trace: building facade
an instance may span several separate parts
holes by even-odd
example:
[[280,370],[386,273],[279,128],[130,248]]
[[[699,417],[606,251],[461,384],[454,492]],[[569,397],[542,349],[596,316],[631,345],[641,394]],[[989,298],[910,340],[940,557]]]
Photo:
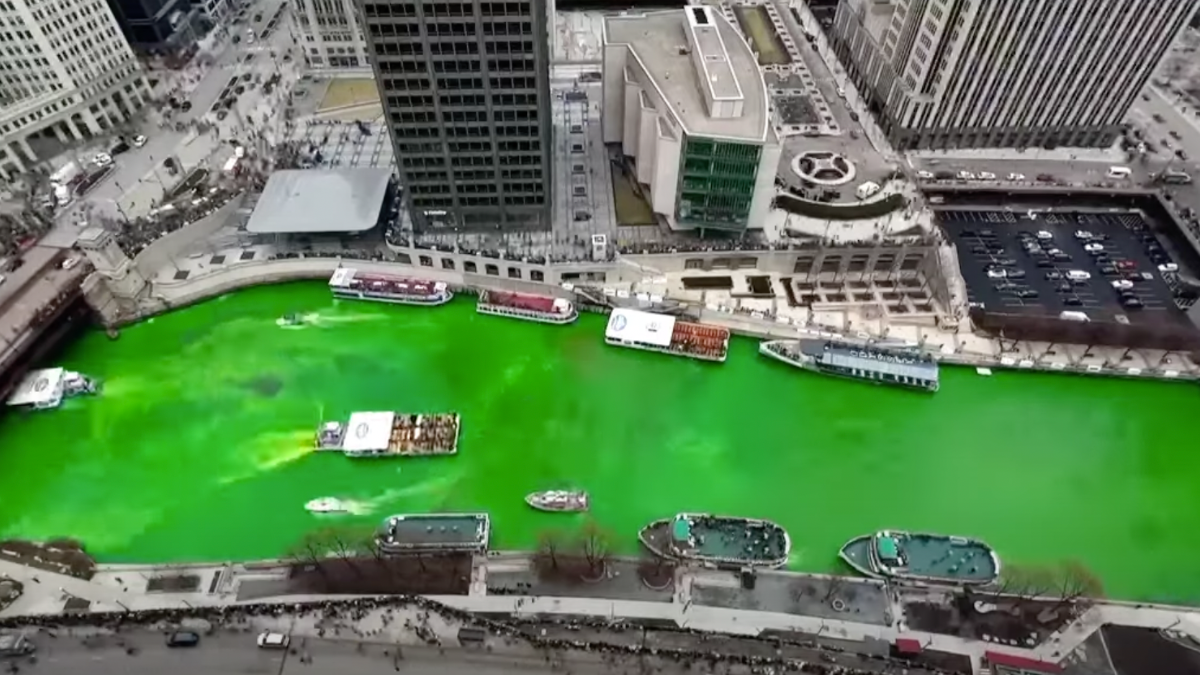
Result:
[[456,228],[460,230],[549,229],[552,198],[552,131],[549,84],[549,51],[545,0],[445,0],[435,3],[363,0],[360,6],[369,51],[414,228]]
[[302,48],[306,66],[311,74],[369,74],[371,69],[366,40],[358,18],[358,10],[354,0],[299,0],[293,11],[297,42]]
[[995,147],[1109,147],[1118,138],[1125,115],[1170,46],[1200,6],[1200,0],[1061,0],[1053,2],[1014,2],[1007,0],[842,0],[831,37],[836,52],[893,144],[900,149]]
[[45,3],[34,0],[11,0],[0,4],[0,34],[5,39],[0,56],[0,173],[11,178],[25,171],[39,160],[28,140],[38,135],[51,136],[65,143],[105,133],[142,109],[151,92],[142,70],[105,0],[72,0],[61,3]]
[[751,48],[723,15],[712,8],[699,6],[640,15],[608,17],[604,22],[602,135],[606,144],[619,144],[627,160],[627,179],[638,184],[654,212],[675,229],[741,231],[762,225],[775,193],[774,180],[782,149],[770,119],[767,89]]

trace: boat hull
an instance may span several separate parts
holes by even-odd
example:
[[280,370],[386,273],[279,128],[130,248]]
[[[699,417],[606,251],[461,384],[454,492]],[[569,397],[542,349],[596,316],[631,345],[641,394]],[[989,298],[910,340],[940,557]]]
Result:
[[560,314],[522,311],[501,305],[494,305],[479,303],[476,311],[481,314],[553,325],[568,325],[578,320],[578,312],[574,311],[564,315]]
[[712,357],[700,354],[679,351],[666,348],[657,348],[637,343],[627,342],[606,338],[606,343],[613,346],[628,348],[658,353],[676,357],[680,357],[709,362],[722,363],[726,361],[727,354],[723,353],[720,357]]
[[[641,529],[638,534],[639,542],[654,555],[663,558],[728,569],[740,569],[748,567],[767,569],[774,569],[782,567],[788,562],[791,544],[790,537],[785,529],[774,523],[764,520],[702,514],[680,514],[686,517],[703,517],[723,519],[744,524],[758,524],[777,529],[782,533],[785,542],[781,555],[770,558],[756,558],[726,557],[673,550],[669,544],[669,534],[674,518],[661,519],[652,522]],[[666,533],[668,537],[656,536]]]
[[441,294],[425,296],[403,296],[391,294],[383,294],[336,289],[331,292],[336,298],[350,300],[358,300],[396,304],[423,306],[438,306],[447,304],[453,299],[454,295],[450,290]]
[[590,502],[586,494],[579,496],[573,503],[567,504],[548,504],[543,502],[540,498],[543,493],[531,493],[525,497],[526,503],[533,509],[545,512],[560,513],[578,513],[587,512],[590,508]]
[[947,552],[951,550],[957,541],[981,551],[986,551],[992,569],[986,575],[970,577],[936,573],[922,570],[900,570],[880,567],[873,555],[874,539],[878,533],[855,537],[848,541],[839,551],[839,557],[856,572],[869,578],[908,581],[939,585],[962,586],[986,585],[995,582],[999,577],[1001,565],[998,555],[990,546],[979,540],[928,533],[913,533],[893,531],[889,534],[944,541]]
[[939,388],[939,383],[935,383],[930,386],[908,384],[897,382],[874,380],[825,369],[818,366],[815,362],[805,359],[796,359],[790,358],[769,348],[768,343],[764,342],[759,345],[759,354],[796,368],[827,376],[863,383],[935,394]]

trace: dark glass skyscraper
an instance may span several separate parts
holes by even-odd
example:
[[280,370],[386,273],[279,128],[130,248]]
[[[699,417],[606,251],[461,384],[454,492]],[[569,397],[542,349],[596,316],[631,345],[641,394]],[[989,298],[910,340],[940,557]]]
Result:
[[552,157],[548,38],[546,0],[491,1],[475,0],[445,0],[426,2],[361,0],[363,26],[403,185],[416,229],[455,228],[465,231],[550,228]]

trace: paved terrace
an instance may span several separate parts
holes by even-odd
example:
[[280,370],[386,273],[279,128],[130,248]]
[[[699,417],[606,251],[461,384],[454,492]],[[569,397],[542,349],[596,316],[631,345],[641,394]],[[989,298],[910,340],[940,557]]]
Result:
[[[486,576],[490,567],[509,568],[520,565],[519,556],[507,555],[493,561],[479,561],[474,573],[470,596],[431,596],[434,601],[467,611],[525,616],[587,616],[667,621],[686,628],[735,635],[756,635],[765,631],[797,632],[857,643],[874,640],[890,643],[901,637],[920,641],[925,649],[969,656],[978,671],[979,660],[990,651],[1056,663],[1085,647],[1084,642],[1104,624],[1175,630],[1200,637],[1200,615],[1185,608],[1110,603],[1094,606],[1072,625],[1031,649],[908,630],[902,617],[882,623],[703,605],[693,595],[695,586],[714,583],[717,573],[681,569],[676,580],[676,593],[672,602],[487,594]],[[68,598],[90,602],[92,611],[118,611],[236,605],[231,587],[254,579],[285,574],[279,567],[236,565],[170,567],[124,565],[105,567],[91,580],[83,580],[0,560],[0,574],[22,582],[26,593],[0,613],[0,617],[61,613]],[[373,641],[395,644],[412,639],[411,631],[388,610],[369,611],[340,627],[360,639],[369,635]],[[200,593],[146,593],[149,575],[168,573],[197,573],[205,582]],[[257,619],[257,627],[287,631],[297,638],[326,635],[318,617],[285,615]],[[765,579],[792,577],[820,582],[830,577],[784,573],[760,574]],[[434,633],[451,637],[453,627],[437,618]],[[317,596],[279,596],[280,602],[334,599]],[[838,583],[869,585],[874,583],[855,579]],[[221,582],[210,587],[206,581],[212,577]]]

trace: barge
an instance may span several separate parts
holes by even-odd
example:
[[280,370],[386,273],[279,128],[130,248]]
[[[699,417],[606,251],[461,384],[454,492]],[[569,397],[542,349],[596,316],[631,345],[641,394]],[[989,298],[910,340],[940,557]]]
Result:
[[487,314],[556,325],[564,325],[574,322],[579,316],[574,304],[563,298],[490,290],[485,289],[480,293],[476,311],[481,314]]
[[681,321],[672,316],[656,314],[632,309],[619,308],[612,311],[606,328],[605,339],[607,344],[715,362],[724,362],[727,356],[731,331],[721,326]]
[[7,400],[7,406],[39,410],[59,408],[65,400],[70,398],[97,395],[100,390],[100,381],[77,372],[69,371],[63,368],[51,368],[31,371],[26,375]]
[[791,545],[790,537],[784,528],[770,521],[750,518],[704,514],[682,513],[673,517],[652,522],[639,531],[639,540],[653,555],[685,562],[693,562],[723,568],[742,569],[749,568],[777,568],[787,564]]
[[831,339],[800,339],[796,340],[771,340],[760,343],[760,354],[798,368],[824,374],[933,393],[939,390],[939,364],[929,355],[916,350]]
[[387,275],[362,273],[352,268],[337,268],[329,280],[329,286],[333,295],[338,298],[401,304],[433,306],[443,305],[453,300],[453,294],[446,283]]
[[386,518],[376,533],[375,542],[381,552],[392,555],[435,553],[484,553],[488,549],[490,537],[490,516],[486,513],[463,513],[459,514],[399,514]]
[[397,456],[406,457],[456,455],[461,423],[458,413],[418,414],[390,412],[354,412],[347,422],[327,421],[317,430],[315,448],[320,451],[338,451],[350,457],[380,457]]
[[839,556],[854,570],[867,577],[949,585],[985,585],[998,580],[1001,566],[998,555],[992,547],[980,540],[958,536],[888,530],[853,538],[840,549]]

